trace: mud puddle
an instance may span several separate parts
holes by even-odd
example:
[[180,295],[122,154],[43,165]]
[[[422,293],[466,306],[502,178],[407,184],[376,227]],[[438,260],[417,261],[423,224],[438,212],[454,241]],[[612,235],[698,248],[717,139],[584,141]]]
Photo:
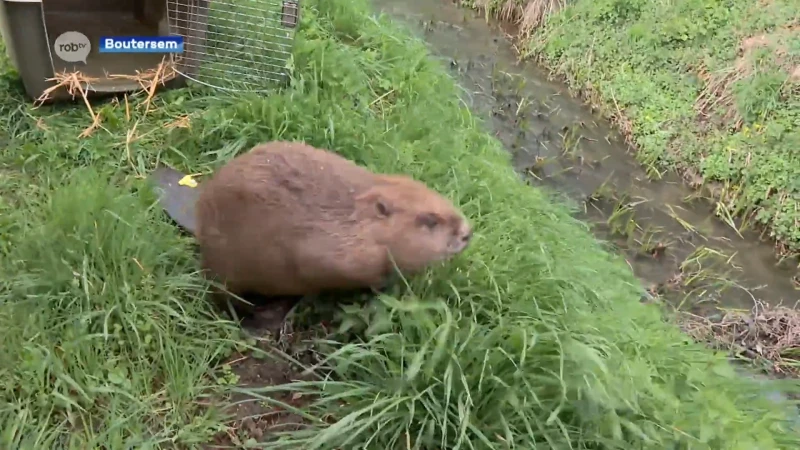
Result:
[[578,216],[594,225],[595,233],[620,251],[651,294],[663,296],[682,309],[714,315],[719,307],[751,309],[757,301],[767,304],[793,306],[800,298],[800,292],[793,277],[797,276],[797,262],[775,258],[775,248],[758,239],[757,233],[744,231],[741,221],[726,223],[713,215],[715,206],[689,188],[677,177],[649,181],[647,174],[630,152],[622,136],[570,94],[565,86],[547,80],[546,74],[531,63],[519,63],[514,49],[499,26],[447,0],[373,0],[377,8],[412,27],[426,40],[432,52],[443,60],[468,94],[465,99],[475,113],[485,119],[496,136],[512,154],[515,167],[530,183],[548,186],[578,205]]

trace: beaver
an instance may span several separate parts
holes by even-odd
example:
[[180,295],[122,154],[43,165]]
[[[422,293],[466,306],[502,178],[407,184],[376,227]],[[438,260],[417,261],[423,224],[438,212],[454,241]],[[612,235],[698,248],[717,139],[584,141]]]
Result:
[[466,249],[472,237],[472,228],[465,216],[453,203],[424,184],[405,175],[375,173],[335,153],[300,142],[274,141],[257,146],[226,163],[196,189],[179,186],[177,182],[183,175],[171,169],[161,168],[155,172],[156,183],[166,190],[160,202],[171,217],[196,237],[202,266],[207,275],[221,282],[232,293],[270,297],[314,295],[330,291],[384,288],[395,272],[405,276],[414,275],[434,263],[446,261]]

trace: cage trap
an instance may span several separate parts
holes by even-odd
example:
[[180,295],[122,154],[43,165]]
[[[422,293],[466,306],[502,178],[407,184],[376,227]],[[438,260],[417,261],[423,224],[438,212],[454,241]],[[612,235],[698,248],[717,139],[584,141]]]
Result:
[[291,56],[296,29],[299,19],[299,0],[167,0],[168,14],[173,33],[184,37],[184,53],[176,55],[177,71],[187,78],[199,83],[220,89],[239,90],[263,90],[271,84],[284,81],[287,74],[287,65]]
[[[63,80],[79,84],[88,95],[139,90],[147,82],[172,87],[181,87],[188,80],[220,89],[260,91],[269,89],[285,79],[299,17],[300,0],[0,0],[0,28],[9,58],[21,77],[28,96],[40,99],[46,94],[49,100],[73,98]],[[182,36],[184,45],[182,53],[126,53],[100,52],[100,37],[155,37],[159,36]]]

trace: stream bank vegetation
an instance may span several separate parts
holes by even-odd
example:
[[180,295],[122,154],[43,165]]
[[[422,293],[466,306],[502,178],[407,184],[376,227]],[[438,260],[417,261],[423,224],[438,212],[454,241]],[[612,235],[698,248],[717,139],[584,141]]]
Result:
[[[736,230],[758,227],[775,243],[780,263],[796,261],[800,250],[800,154],[795,150],[800,147],[800,8],[789,0],[715,2],[704,0],[681,0],[674,2],[646,2],[635,0],[469,0],[460,2],[516,26],[517,47],[523,58],[531,58],[551,69],[553,75],[565,79],[577,93],[615,122],[636,152],[636,156],[654,179],[673,169],[703,197],[711,201],[719,218]],[[796,339],[792,331],[800,316],[791,305],[768,308],[756,301],[751,312],[729,312],[708,330],[709,321],[689,314],[689,330],[707,329],[703,334],[691,333],[702,340],[714,339],[714,345],[728,344],[736,353],[741,330],[752,328],[754,323],[770,332],[749,331],[751,356],[771,355],[773,367],[780,367],[793,358],[776,356],[791,350]],[[774,346],[782,351],[756,351]],[[795,279],[800,289],[800,272]]]
[[[2,376],[0,438],[2,448],[208,448],[209,443],[272,448],[529,448],[532,443],[553,448],[795,449],[800,438],[784,408],[763,396],[769,388],[737,375],[724,356],[690,340],[679,328],[663,320],[661,309],[640,302],[640,285],[622,259],[606,251],[566,207],[520,182],[499,142],[487,134],[460,101],[458,87],[420,41],[385,18],[375,19],[364,1],[306,1],[288,85],[270,94],[224,94],[204,87],[172,91],[150,98],[145,92],[100,104],[91,118],[82,105],[29,107],[15,73],[3,69],[0,114],[4,122],[0,206]],[[311,314],[298,314],[276,343],[271,337],[248,338],[204,301],[208,286],[198,274],[190,243],[163,215],[142,178],[160,162],[191,173],[205,173],[259,142],[293,138],[331,149],[375,170],[410,174],[452,197],[474,222],[477,231],[471,248],[457,259],[363,303],[317,303]],[[97,121],[89,136],[82,132]]]
[[800,145],[800,13],[795,1],[781,0],[754,2],[738,0],[722,3],[705,0],[683,0],[665,3],[622,0],[589,1],[585,0],[468,0],[461,3],[517,25],[521,56],[536,59],[568,82],[577,92],[615,121],[634,147],[641,164],[654,167],[653,175],[676,168],[695,189],[705,186],[733,217],[748,219],[763,226],[781,254],[796,255],[800,248],[800,159],[795,149]]

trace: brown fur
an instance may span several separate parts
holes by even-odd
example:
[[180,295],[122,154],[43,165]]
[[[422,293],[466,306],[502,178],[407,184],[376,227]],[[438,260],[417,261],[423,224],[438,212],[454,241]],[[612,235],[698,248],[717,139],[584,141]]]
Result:
[[448,200],[419,182],[405,176],[376,174],[334,153],[297,142],[272,142],[259,145],[220,168],[211,179],[203,183],[197,205],[197,235],[203,267],[234,293],[254,293],[269,296],[304,295],[326,291],[381,287],[394,272],[393,262],[404,276],[415,274],[435,262],[447,260],[465,248],[471,236],[470,226],[459,210]]

